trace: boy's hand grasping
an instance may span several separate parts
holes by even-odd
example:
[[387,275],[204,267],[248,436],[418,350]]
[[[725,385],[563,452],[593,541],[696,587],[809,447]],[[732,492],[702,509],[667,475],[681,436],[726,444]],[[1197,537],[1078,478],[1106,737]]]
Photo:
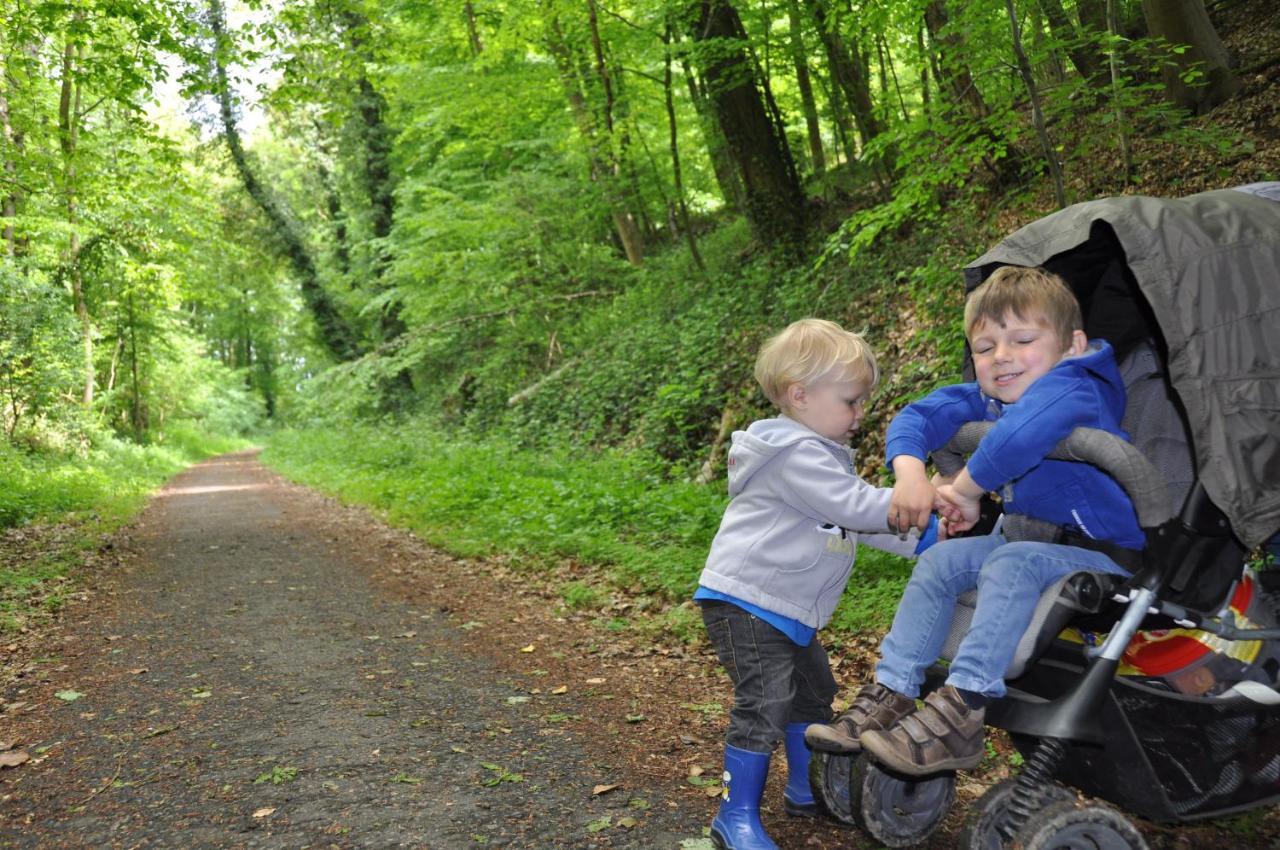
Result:
[[980,518],[980,501],[983,491],[970,476],[966,467],[957,474],[953,483],[941,485],[936,489],[937,499],[935,506],[941,515],[947,519],[948,531],[952,534],[966,531],[974,526]]
[[940,514],[945,518],[949,534],[959,533],[967,530],[975,525],[980,515],[979,498],[971,499],[957,491],[954,485],[943,485],[937,489],[938,498],[935,506]]

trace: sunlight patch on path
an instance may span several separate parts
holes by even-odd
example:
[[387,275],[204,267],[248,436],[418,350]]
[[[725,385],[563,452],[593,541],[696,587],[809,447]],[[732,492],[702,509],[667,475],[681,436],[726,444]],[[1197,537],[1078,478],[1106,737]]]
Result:
[[248,484],[244,485],[219,485],[165,488],[156,493],[157,498],[172,496],[196,495],[230,491],[242,491],[266,489],[268,485],[262,484]]

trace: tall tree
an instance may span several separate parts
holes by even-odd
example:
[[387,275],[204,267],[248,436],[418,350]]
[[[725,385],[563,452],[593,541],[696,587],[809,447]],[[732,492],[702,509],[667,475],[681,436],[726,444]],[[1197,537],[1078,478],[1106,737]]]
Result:
[[972,76],[966,59],[970,48],[963,34],[948,25],[950,20],[944,0],[928,0],[924,14],[926,27],[936,51],[935,77],[953,102],[964,107],[974,119],[981,121],[990,116],[991,110]]
[[1059,209],[1066,206],[1066,201],[1061,169],[1054,146],[1049,137],[1041,107],[1039,91],[1034,79],[1030,63],[1023,47],[1017,13],[1013,0],[1005,0],[1007,15],[1010,23],[1012,44],[1019,71],[1027,91],[1032,110],[1033,124],[1045,158],[1047,167],[1053,181],[1055,196]]
[[590,59],[567,33],[559,14],[548,5],[545,44],[559,70],[564,91],[581,137],[588,150],[591,179],[603,188],[616,234],[630,263],[638,265],[644,261],[644,237],[637,223],[637,210],[632,208],[625,180],[623,135],[616,124],[616,96],[612,70],[605,61],[595,4],[588,0],[588,29],[592,52]]
[[1100,71],[1100,61],[1091,44],[1083,42],[1073,26],[1062,4],[1062,0],[1038,0],[1039,7],[1046,17],[1051,31],[1056,39],[1066,46],[1068,55],[1080,76],[1091,81],[1097,77]]
[[808,60],[808,52],[805,45],[801,13],[798,0],[789,0],[787,5],[790,33],[790,49],[795,69],[798,90],[801,98],[802,110],[805,120],[812,169],[815,175],[821,175],[825,169],[825,156],[817,108],[810,76]]
[[745,213],[758,238],[766,244],[793,247],[798,244],[805,226],[804,201],[793,159],[786,144],[784,132],[766,108],[766,80],[761,79],[748,50],[749,41],[736,9],[726,0],[697,0],[688,11],[692,35],[702,48],[696,52],[708,90],[707,95],[743,181],[745,193]]
[[[63,165],[63,186],[68,234],[68,245],[64,267],[71,289],[74,309],[80,324],[84,374],[83,379],[82,402],[86,407],[93,403],[96,383],[94,357],[93,329],[84,288],[80,260],[79,198],[77,192],[77,151],[80,133],[82,85],[82,70],[76,66],[84,58],[84,47],[74,35],[68,35],[64,43],[61,71],[61,89],[58,111],[58,133]],[[79,30],[83,20],[82,13],[76,12],[72,32]]]
[[230,50],[222,0],[209,0],[209,23],[213,39],[212,61],[214,76],[214,92],[218,100],[224,138],[233,162],[249,195],[253,198],[271,225],[297,277],[302,294],[316,324],[320,342],[328,352],[338,360],[347,360],[358,356],[360,348],[356,335],[321,282],[317,267],[293,216],[288,213],[278,198],[259,178],[243,146],[236,118],[231,87],[226,68],[226,57]]
[[1204,113],[1233,96],[1240,89],[1240,81],[1230,69],[1226,52],[1206,10],[1203,0],[1143,0],[1142,4],[1150,34],[1174,45],[1185,45],[1187,49],[1173,53],[1162,67],[1162,77],[1169,100],[1197,114]]
[[871,94],[869,71],[857,44],[846,44],[840,33],[837,19],[832,15],[827,0],[807,0],[810,11],[822,39],[828,62],[828,70],[834,82],[838,85],[851,112],[864,147],[883,131],[883,126],[876,114]]

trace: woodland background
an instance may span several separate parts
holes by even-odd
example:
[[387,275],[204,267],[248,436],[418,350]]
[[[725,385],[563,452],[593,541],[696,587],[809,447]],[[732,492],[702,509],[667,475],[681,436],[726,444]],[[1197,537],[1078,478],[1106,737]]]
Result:
[[[439,546],[461,553],[514,552],[527,570],[552,569],[566,607],[599,612],[604,627],[698,634],[687,600],[724,504],[723,453],[728,435],[768,409],[750,377],[755,346],[792,319],[818,314],[867,333],[885,368],[859,451],[863,475],[882,480],[881,432],[904,401],[959,375],[960,266],[1017,226],[1070,203],[1122,192],[1174,196],[1280,176],[1280,13],[1271,0],[308,0],[287,3],[166,0],[0,1],[0,526],[0,629],[18,630],[56,610],[74,582],[75,549],[129,518],[156,483],[195,458],[251,443],[266,444],[265,460],[296,479],[377,507]],[[859,561],[858,587],[837,615],[836,636],[884,625],[906,574],[905,562],[877,554]]]

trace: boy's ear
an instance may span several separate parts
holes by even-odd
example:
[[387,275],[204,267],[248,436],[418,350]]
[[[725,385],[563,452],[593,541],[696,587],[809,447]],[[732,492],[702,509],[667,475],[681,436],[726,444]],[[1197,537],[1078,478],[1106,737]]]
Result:
[[1077,356],[1085,352],[1088,346],[1088,340],[1083,330],[1079,329],[1075,329],[1072,334],[1069,344],[1063,356]]
[[793,409],[803,409],[807,404],[807,395],[804,383],[797,382],[788,386],[785,395],[789,407]]

